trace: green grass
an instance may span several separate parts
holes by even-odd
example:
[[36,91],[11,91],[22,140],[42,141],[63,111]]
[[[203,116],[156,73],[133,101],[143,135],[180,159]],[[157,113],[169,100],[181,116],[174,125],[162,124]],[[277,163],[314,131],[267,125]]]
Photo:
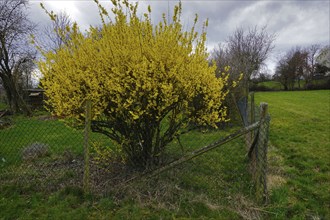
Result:
[[[33,170],[36,165],[50,162],[56,166],[56,161],[65,150],[70,149],[74,154],[81,155],[83,151],[83,132],[65,125],[61,120],[40,120],[39,117],[27,118],[20,116],[14,118],[14,126],[0,131],[0,219],[48,219],[161,219],[185,218],[216,219],[239,219],[246,215],[255,215],[254,211],[249,206],[254,206],[252,188],[250,176],[247,171],[246,151],[242,140],[238,139],[217,149],[153,178],[136,182],[124,189],[108,186],[113,189],[108,196],[84,195],[79,186],[69,186],[56,190],[43,190],[48,185],[66,183],[77,176],[77,173],[67,171],[63,173],[54,172],[52,177],[43,176],[44,170]],[[203,130],[183,135],[180,140],[184,148],[184,152],[191,151],[206,145],[228,134],[231,131]],[[51,157],[34,162],[21,162],[21,152],[23,148],[35,142],[44,143],[50,147]],[[170,155],[179,155],[183,153],[176,139],[169,148]],[[108,144],[103,136],[93,134],[91,139]],[[21,182],[20,178],[32,180],[27,182]],[[46,166],[42,169],[54,168]]]
[[264,86],[271,89],[276,90],[282,90],[284,89],[283,85],[279,82],[275,81],[265,81],[267,82],[262,82],[258,83],[258,86]]
[[[2,130],[0,130],[0,159],[2,158],[6,161],[5,163],[0,161],[0,168],[6,165],[10,165],[14,163],[20,164],[22,161],[22,150],[34,143],[39,143],[46,144],[49,148],[51,154],[60,154],[66,151],[69,151],[74,154],[82,156],[84,141],[83,136],[83,130],[69,125],[71,123],[61,120],[47,119],[48,115],[44,112],[35,112],[34,117],[17,116],[13,118],[9,118],[13,126]],[[91,139],[101,144],[109,145],[111,142],[103,135],[92,133],[91,135]]]
[[[270,198],[269,204],[259,206],[254,201],[254,192],[247,166],[246,150],[242,139],[238,139],[153,178],[137,181],[124,188],[110,185],[110,193],[106,196],[100,196],[95,194],[85,195],[79,186],[69,186],[56,190],[38,190],[38,185],[45,186],[54,182],[64,182],[76,176],[76,172],[67,172],[51,179],[38,177],[40,173],[32,169],[36,163],[21,163],[20,152],[24,147],[34,142],[41,142],[49,145],[52,152],[51,162],[57,159],[56,155],[67,149],[71,149],[75,154],[82,155],[83,134],[81,130],[74,129],[57,120],[51,121],[43,121],[36,118],[16,117],[14,127],[0,131],[0,159],[5,156],[6,162],[0,161],[0,219],[150,219],[258,219],[330,219],[329,208],[329,184],[330,180],[329,163],[330,96],[330,91],[301,91],[297,92],[270,92],[256,93],[256,102],[268,101],[271,118],[269,158],[269,176]],[[176,139],[169,147],[169,155],[178,155],[206,145],[228,134],[234,130],[220,131],[211,131],[201,130],[183,135],[180,140],[184,148],[182,152]],[[16,175],[36,178],[36,182],[21,183]],[[111,145],[105,137],[92,134],[93,140]],[[9,166],[18,173],[4,172]]]
[[83,135],[82,131],[76,130],[66,125],[62,122],[57,120],[39,120],[37,117],[33,118],[26,118],[22,116],[18,116],[13,119],[13,126],[9,128],[0,131],[0,156],[7,162],[4,164],[21,163],[21,151],[26,147],[36,142],[46,144],[48,145],[52,153],[57,153],[62,152],[67,149],[69,149],[75,153],[79,153],[82,152],[83,146]]
[[329,187],[330,179],[330,153],[330,90],[325,91],[313,91],[283,92],[273,93],[269,92],[261,93],[256,93],[256,98],[257,102],[264,101],[269,103],[269,111],[271,116],[270,143],[276,151],[270,152],[270,156],[276,159],[274,163],[281,167],[276,170],[282,170],[279,174],[285,179],[285,183],[272,190],[271,199],[271,203],[268,207],[269,211],[276,213],[277,219],[313,219],[313,217],[319,217],[322,219],[330,219],[329,205],[330,199]]

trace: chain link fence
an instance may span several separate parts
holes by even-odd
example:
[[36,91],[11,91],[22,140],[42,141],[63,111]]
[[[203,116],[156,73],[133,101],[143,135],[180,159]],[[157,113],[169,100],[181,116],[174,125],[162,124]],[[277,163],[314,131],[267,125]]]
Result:
[[81,130],[70,126],[70,122],[57,118],[53,117],[48,114],[40,114],[42,115],[32,117],[16,116],[5,116],[0,118],[2,126],[0,133],[0,182],[1,186],[14,185],[21,189],[34,189],[38,191],[56,191],[65,186],[70,186],[81,185],[82,170],[81,168],[83,163],[81,147],[83,146],[83,134]]
[[[262,116],[259,122],[253,123],[237,131],[238,127],[227,124],[219,125],[218,129],[203,127],[187,129],[184,134],[174,139],[167,147],[161,160],[158,164],[143,171],[127,166],[120,147],[104,134],[93,132],[93,121],[86,121],[85,125],[77,124],[72,120],[64,118],[53,117],[49,113],[41,111],[35,113],[34,117],[12,116],[3,113],[0,119],[0,187],[16,186],[20,191],[29,191],[54,192],[67,187],[78,187],[87,192],[98,195],[111,195],[117,198],[123,197],[127,189],[131,193],[138,188],[143,192],[136,197],[141,198],[159,198],[159,194],[166,195],[170,190],[172,195],[179,195],[181,189],[197,188],[202,195],[206,194],[216,200],[223,198],[229,198],[233,191],[238,191],[243,187],[248,192],[250,187],[249,182],[250,177],[246,172],[246,162],[244,145],[241,140],[232,141],[243,135],[252,137],[251,147],[249,151],[250,166],[256,189],[257,198],[264,199],[267,194],[266,180],[267,168],[267,144],[269,121],[269,117]],[[87,106],[87,116],[89,111],[92,106]],[[163,183],[169,180],[174,181],[169,184]],[[209,185],[207,180],[211,180],[213,184]],[[154,185],[153,190],[149,185]],[[129,186],[134,183],[134,187]]]
[[258,120],[260,124],[259,128],[252,131],[248,134],[245,137],[246,148],[248,149],[249,167],[255,189],[255,196],[258,202],[263,203],[268,203],[267,173],[268,175],[268,156],[267,158],[270,120],[270,116],[268,112],[268,103],[260,103],[260,107],[255,105],[254,96],[254,92],[252,92],[248,103],[246,106],[248,107],[246,116],[248,125],[255,123]]

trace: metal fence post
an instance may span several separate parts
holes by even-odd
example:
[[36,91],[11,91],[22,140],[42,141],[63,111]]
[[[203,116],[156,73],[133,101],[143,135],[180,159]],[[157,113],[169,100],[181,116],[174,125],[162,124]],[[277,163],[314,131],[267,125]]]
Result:
[[86,104],[85,125],[84,134],[84,166],[83,185],[83,189],[85,193],[88,193],[90,189],[89,182],[90,171],[89,160],[90,157],[89,152],[89,139],[91,127],[91,101],[87,99]]

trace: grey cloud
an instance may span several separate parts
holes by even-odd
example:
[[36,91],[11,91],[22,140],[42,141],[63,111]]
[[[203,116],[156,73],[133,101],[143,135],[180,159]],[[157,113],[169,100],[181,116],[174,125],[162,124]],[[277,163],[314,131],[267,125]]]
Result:
[[[298,45],[303,46],[317,43],[320,44],[329,44],[330,33],[329,16],[330,3],[326,0],[322,1],[318,0],[314,1],[285,0],[249,1],[231,1],[227,0],[211,1],[195,1],[183,0],[182,23],[186,29],[191,28],[194,18],[196,12],[199,16],[199,22],[197,27],[200,29],[204,21],[208,18],[209,22],[207,43],[209,51],[220,42],[224,42],[231,33],[238,27],[246,28],[256,26],[262,26],[267,25],[268,32],[277,34],[276,45],[276,49],[272,57],[269,62],[274,62],[275,57],[280,53]],[[77,21],[86,29],[90,25],[100,24],[100,20],[96,6],[92,1],[77,1],[73,2],[79,14],[75,14]],[[173,8],[178,1],[149,1],[139,1],[140,8],[139,12],[146,12],[149,3],[152,8],[152,21],[157,24],[162,18],[162,13],[170,13],[169,17],[172,16]],[[38,3],[37,0],[31,2],[31,18],[35,21],[46,24],[45,20],[49,20],[39,6],[35,7]],[[111,7],[108,1],[100,1],[107,8]]]

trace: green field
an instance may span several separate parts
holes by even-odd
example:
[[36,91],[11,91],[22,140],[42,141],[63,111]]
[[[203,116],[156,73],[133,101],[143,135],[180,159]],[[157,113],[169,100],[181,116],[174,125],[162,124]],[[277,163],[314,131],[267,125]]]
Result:
[[[81,177],[81,169],[71,171],[66,169],[61,172],[55,167],[64,165],[73,166],[72,159],[79,161],[83,150],[83,138],[82,131],[71,128],[62,121],[58,120],[46,120],[42,117],[38,116],[30,118],[20,116],[14,118],[13,126],[0,131],[0,219],[15,219],[19,218],[36,219],[43,219],[47,218],[60,219],[137,219],[210,218],[217,219],[221,217],[229,219],[239,219],[243,216],[257,216],[262,215],[249,207],[255,207],[254,198],[250,176],[247,170],[248,164],[244,142],[240,139],[234,141],[160,175],[146,180],[140,180],[122,189],[109,185],[111,192],[107,197],[94,194],[85,196],[81,191],[81,184],[62,188],[58,190],[53,190],[49,186],[57,186],[69,183]],[[180,140],[185,152],[202,147],[228,134],[236,128],[227,131],[209,130],[193,131],[182,136]],[[50,155],[37,161],[27,162],[22,161],[21,151],[27,146],[35,142],[47,144],[50,148]],[[176,140],[169,149],[171,155],[181,155],[183,153]],[[69,161],[65,160],[65,153],[68,149],[74,156]],[[93,135],[92,139],[100,142],[102,137]],[[36,169],[37,165],[41,165],[41,169]],[[27,178],[28,182],[20,182]],[[95,174],[92,179],[99,175]]]
[[279,82],[275,81],[265,81],[267,82],[262,82],[258,83],[258,86],[264,86],[270,89],[275,90],[282,90],[284,89],[283,85]]
[[[47,185],[66,183],[79,176],[79,172],[64,172],[50,178],[43,171],[39,173],[32,169],[40,162],[22,162],[20,153],[24,147],[36,142],[44,143],[50,146],[50,156],[41,159],[43,163],[60,164],[64,156],[63,151],[69,150],[74,154],[73,158],[79,161],[83,150],[83,138],[82,131],[71,128],[59,120],[45,120],[38,116],[30,118],[15,117],[13,126],[0,131],[0,219],[329,219],[330,184],[329,160],[330,142],[329,138],[330,128],[330,90],[326,91],[270,92],[256,93],[256,103],[268,101],[271,118],[269,158],[269,179],[270,199],[267,205],[256,204],[251,178],[248,172],[248,163],[244,141],[239,139],[207,153],[156,177],[138,181],[124,188],[108,185],[112,190],[108,195],[102,196],[94,194],[84,195],[80,186],[70,186],[55,190],[48,189]],[[193,131],[181,137],[181,142],[186,152],[207,145],[237,129],[231,128],[226,131],[208,130]],[[176,140],[169,148],[175,154],[183,153]],[[92,135],[92,139],[106,143],[102,136]],[[22,183],[16,176],[23,177],[33,181]],[[16,173],[8,172],[9,168]]]
[[329,207],[330,203],[330,134],[330,90],[325,91],[273,92],[260,93],[256,93],[256,100],[268,102],[271,117],[270,140],[271,147],[270,152],[271,174],[270,183],[279,186],[271,192],[271,202],[267,209],[271,212],[276,213],[275,219],[330,219],[330,213]]

